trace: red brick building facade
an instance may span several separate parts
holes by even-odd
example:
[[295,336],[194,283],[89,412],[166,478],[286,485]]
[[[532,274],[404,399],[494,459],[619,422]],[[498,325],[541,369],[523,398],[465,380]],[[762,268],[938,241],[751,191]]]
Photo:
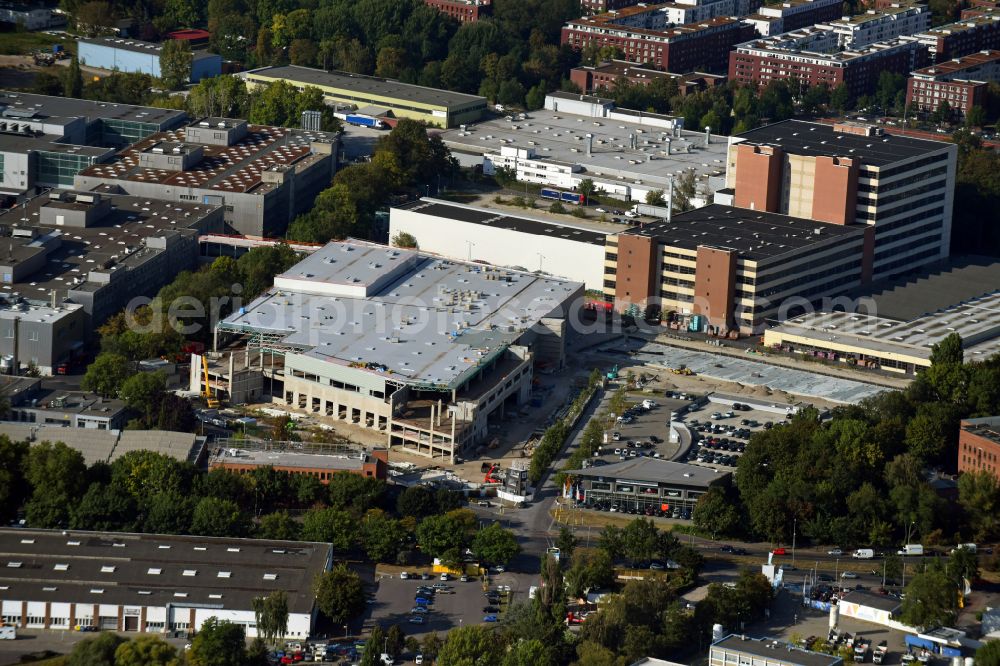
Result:
[[696,72],[685,74],[677,74],[644,67],[620,60],[614,60],[594,66],[582,66],[570,70],[570,80],[587,94],[601,89],[612,90],[619,79],[625,79],[634,85],[647,86],[658,79],[674,79],[677,83],[680,94],[684,95],[725,83],[726,76]]
[[988,418],[969,419],[961,422],[959,437],[958,467],[959,473],[979,471],[986,471],[1000,479],[1000,417],[986,417]]
[[451,17],[460,22],[474,22],[484,17],[492,15],[492,9],[491,0],[423,0],[426,4]]
[[984,106],[988,82],[1000,80],[1000,50],[993,50],[969,55],[914,71],[908,81],[906,101],[907,105],[914,103],[921,112],[934,113],[946,100],[952,112],[959,118],[963,118],[973,106]]
[[986,50],[1000,49],[1000,13],[988,12],[983,15],[940,26],[916,35],[917,39],[929,49],[931,62],[937,63]]
[[822,48],[810,48],[810,44],[826,39],[821,28],[807,28],[795,33],[812,39],[800,39],[801,45],[797,48],[796,43],[785,35],[741,44],[729,54],[729,79],[748,85],[765,86],[772,80],[795,78],[807,87],[826,83],[831,89],[844,83],[855,97],[874,92],[881,72],[888,71],[906,75],[927,63],[927,47],[913,40],[905,38],[873,44],[863,49],[830,53],[824,53]]
[[613,13],[569,22],[562,30],[561,43],[582,51],[590,45],[618,47],[627,61],[648,64],[667,72],[684,73],[699,71],[718,73],[726,72],[727,56],[734,45],[752,39],[756,33],[752,26],[735,19],[725,17],[659,30],[632,26],[637,22],[630,21],[631,25],[625,25],[621,15]]

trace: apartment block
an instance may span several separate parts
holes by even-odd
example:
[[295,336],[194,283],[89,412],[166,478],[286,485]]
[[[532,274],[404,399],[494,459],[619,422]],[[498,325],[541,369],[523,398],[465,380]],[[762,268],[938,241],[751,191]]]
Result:
[[727,55],[734,45],[752,38],[754,34],[753,27],[734,18],[718,17],[704,21],[671,27],[663,5],[641,6],[571,21],[562,28],[561,44],[581,50],[591,45],[618,47],[625,55],[625,59],[631,62],[647,64],[665,71],[680,73],[699,71],[720,73],[726,70]]
[[916,34],[915,38],[929,49],[930,62],[937,63],[986,50],[1000,49],[1000,13],[986,11],[983,15],[944,25]]
[[837,36],[837,50],[855,50],[906,35],[913,35],[930,27],[930,13],[925,5],[895,4],[881,9],[871,9],[862,14],[844,17],[816,27],[831,29]]
[[425,4],[453,18],[462,23],[473,22],[492,15],[492,5],[491,0],[424,0]]
[[983,16],[1000,15],[1000,0],[972,0],[967,7],[961,10],[960,19],[965,20]]
[[621,60],[610,60],[594,66],[582,66],[574,68],[570,71],[570,79],[585,92],[590,93],[601,89],[612,90],[619,79],[624,79],[633,85],[646,86],[657,80],[676,80],[681,96],[726,83],[726,76],[697,72],[678,74],[653,69]]
[[862,224],[873,228],[870,273],[865,277],[876,280],[902,274],[949,255],[957,149],[954,144],[883,134],[879,128],[849,123],[830,125],[791,120],[755,129],[730,138],[726,186],[733,189],[733,200],[736,206],[812,219],[836,225]]
[[844,83],[855,97],[874,92],[881,72],[888,71],[906,75],[927,63],[927,48],[912,37],[900,37],[890,41],[874,43],[858,49],[839,50],[841,36],[830,26],[814,26],[740,44],[729,55],[729,79],[747,85],[766,86],[771,80],[796,79],[806,86],[814,86],[824,83],[832,88]]
[[864,284],[871,274],[872,230],[857,224],[833,224],[761,210],[713,204],[676,215],[669,221],[649,224],[606,237],[604,296],[620,311],[658,309],[665,320],[679,322],[688,328],[723,334],[736,330],[744,334],[761,333],[769,319],[782,318],[807,304],[827,296],[834,296]]
[[1000,416],[987,417],[963,420],[960,424],[958,454],[958,472],[987,472],[1000,479]]
[[760,36],[770,36],[828,21],[834,20],[842,16],[842,3],[838,0],[787,0],[778,4],[770,4],[760,7],[756,13],[747,17],[744,21],[753,25]]
[[991,50],[969,55],[930,66],[913,72],[908,82],[906,104],[915,103],[921,112],[934,113],[944,101],[958,118],[963,118],[973,106],[983,106],[989,81],[1000,81],[1000,50]]

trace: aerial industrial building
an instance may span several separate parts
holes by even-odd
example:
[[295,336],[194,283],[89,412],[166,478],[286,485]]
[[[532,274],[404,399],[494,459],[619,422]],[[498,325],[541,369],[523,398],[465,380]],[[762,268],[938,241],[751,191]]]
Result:
[[617,108],[612,100],[564,93],[552,93],[546,97],[546,108],[530,112],[524,116],[493,120],[441,133],[442,139],[463,166],[483,165],[484,173],[492,174],[498,166],[513,169],[518,180],[572,191],[584,179],[591,179],[598,189],[625,201],[644,201],[647,192],[668,190],[672,181],[688,173],[695,174],[698,203],[710,201],[714,191],[724,186],[726,140],[709,132],[683,131],[685,119]]
[[960,424],[958,451],[958,469],[959,473],[972,472],[988,472],[1000,480],[1000,416],[966,419]]
[[240,448],[220,447],[213,452],[208,461],[208,469],[225,469],[242,475],[264,467],[294,475],[309,475],[327,485],[336,474],[346,472],[370,478],[385,480],[387,476],[388,451],[381,447],[370,451],[359,448],[341,451],[328,452],[317,446],[315,450],[310,449],[308,444],[304,444],[294,451],[282,450],[265,445],[261,446],[246,441]]
[[587,94],[602,89],[609,91],[614,89],[618,80],[623,79],[634,85],[647,86],[657,80],[676,80],[680,94],[685,95],[726,83],[725,76],[721,75],[696,72],[685,74],[677,74],[654,69],[626,61],[613,59],[592,66],[582,65],[570,70],[570,80]]
[[249,86],[263,85],[276,81],[284,81],[300,89],[311,86],[321,90],[327,103],[342,108],[367,109],[377,115],[386,114],[397,119],[408,118],[424,122],[433,126],[448,128],[479,120],[486,111],[487,103],[484,97],[431,88],[397,81],[343,72],[329,71],[293,65],[260,68],[240,73]]
[[589,507],[598,502],[616,504],[624,510],[629,509],[642,513],[649,509],[660,511],[693,510],[699,498],[713,487],[727,487],[731,481],[731,475],[703,467],[646,457],[640,457],[620,462],[573,471],[573,476],[577,486],[576,496]]
[[249,347],[270,350],[283,356],[283,396],[275,396],[281,404],[382,431],[388,445],[433,458],[473,455],[486,438],[490,421],[519,406],[529,397],[534,366],[562,367],[568,314],[582,301],[582,283],[544,278],[524,272],[438,258],[414,251],[350,241],[330,243],[275,279],[273,289],[216,325],[217,337],[245,336]]
[[84,168],[74,179],[75,188],[83,190],[104,189],[154,199],[176,202],[198,202],[204,205],[223,207],[226,232],[254,236],[279,237],[294,217],[310,209],[316,195],[330,184],[335,170],[338,136],[327,132],[252,125],[243,120],[204,117],[186,127],[153,134],[121,151],[110,160]]
[[689,330],[703,330],[722,335],[733,333],[753,334],[762,332],[769,321],[782,318],[821,299],[846,292],[869,281],[871,272],[870,230],[861,225],[839,225],[751,209],[714,204],[672,216],[671,220],[648,224],[608,236],[604,288],[605,300],[614,302],[618,311],[634,310],[639,316],[653,308],[666,320],[677,322]]
[[36,188],[72,187],[75,175],[88,166],[111,158],[116,148],[120,148],[155,133],[175,129],[183,125],[188,116],[182,111],[50,96],[0,91],[0,194],[15,198],[36,193]]
[[0,529],[4,577],[0,592],[3,622],[18,628],[72,630],[77,627],[92,627],[98,630],[188,635],[197,631],[211,616],[240,626],[249,638],[257,636],[253,599],[281,590],[287,595],[288,619],[286,638],[306,639],[312,635],[317,615],[313,585],[314,578],[332,567],[331,544],[306,542],[56,530]]
[[730,137],[726,184],[735,206],[811,219],[842,225],[858,223],[874,227],[874,250],[871,279],[876,281],[902,274],[949,256],[957,153],[955,144],[887,134],[874,126],[846,123],[834,125],[788,120]]
[[878,285],[838,303],[837,312],[830,308],[796,316],[765,331],[764,345],[787,352],[803,354],[831,361],[911,375],[929,367],[932,347],[954,332],[962,337],[966,361],[984,361],[1000,352],[1000,319],[995,315],[1000,302],[1000,266],[990,260],[970,261],[953,259],[949,264],[931,267],[911,277]]
[[9,235],[0,245],[0,315],[9,333],[0,338],[0,354],[9,358],[12,367],[36,366],[42,374],[52,374],[56,365],[69,359],[81,348],[95,326],[124,308],[135,296],[152,296],[179,272],[193,268],[198,260],[198,234],[222,230],[222,208],[198,203],[177,203],[97,192],[55,191],[35,197],[16,208],[0,211],[0,221]]
[[[146,74],[158,78],[162,77],[160,56],[164,43],[157,43],[114,37],[91,38],[78,40],[78,58],[81,65],[112,71]],[[202,79],[220,75],[222,71],[222,59],[219,55],[195,48],[192,52],[191,71],[189,81],[194,84]]]
[[427,198],[394,207],[390,210],[390,239],[401,233],[411,234],[417,241],[421,250],[446,257],[486,262],[495,266],[538,271],[544,274],[584,283],[588,290],[601,291],[604,279],[604,264],[607,233],[582,223],[570,224],[543,217],[543,213],[521,215]]

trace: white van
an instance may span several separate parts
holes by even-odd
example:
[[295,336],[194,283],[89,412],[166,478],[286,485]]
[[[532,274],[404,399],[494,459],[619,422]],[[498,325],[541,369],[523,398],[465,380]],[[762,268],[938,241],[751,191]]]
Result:
[[0,640],[16,640],[16,627],[13,625],[8,625],[0,625]]
[[970,552],[974,554],[977,552],[977,545],[974,543],[962,543],[964,544],[959,544],[951,550],[951,553],[954,553],[959,550],[965,550]]
[[903,548],[897,552],[898,555],[907,556],[921,556],[925,553],[922,544],[905,544]]
[[864,548],[862,549],[857,549],[852,555],[853,558],[860,559],[874,559],[874,550],[869,548]]

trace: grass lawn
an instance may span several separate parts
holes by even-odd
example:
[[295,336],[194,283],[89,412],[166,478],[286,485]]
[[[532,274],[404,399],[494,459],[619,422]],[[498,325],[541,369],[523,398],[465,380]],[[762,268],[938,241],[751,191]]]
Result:
[[62,44],[67,51],[75,52],[77,46],[74,41],[38,32],[7,32],[0,34],[0,55],[28,55],[37,50],[51,51],[52,44]]

